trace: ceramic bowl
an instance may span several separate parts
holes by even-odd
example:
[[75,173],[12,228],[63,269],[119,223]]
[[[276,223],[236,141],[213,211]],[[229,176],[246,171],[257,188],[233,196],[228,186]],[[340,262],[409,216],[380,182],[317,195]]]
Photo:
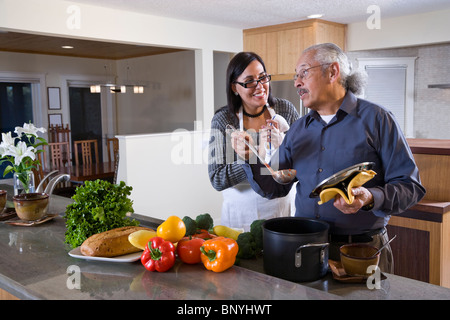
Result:
[[7,191],[5,190],[0,190],[0,214],[4,209],[6,204],[7,198]]
[[14,206],[17,214],[20,219],[26,221],[35,221],[40,219],[47,215],[49,203],[49,195],[45,193],[22,193],[24,194],[17,195],[13,197]]
[[344,245],[340,247],[340,253],[341,263],[347,275],[354,276],[366,276],[371,274],[372,272],[367,273],[367,268],[372,265],[378,265],[380,254],[379,252],[375,257],[371,257],[379,250],[376,247],[365,244],[354,243],[356,244],[350,244]]

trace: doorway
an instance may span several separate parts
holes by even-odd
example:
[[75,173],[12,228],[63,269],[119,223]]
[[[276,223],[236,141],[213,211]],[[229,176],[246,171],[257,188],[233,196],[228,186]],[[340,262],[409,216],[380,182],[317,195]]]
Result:
[[99,94],[94,94],[90,92],[90,88],[78,87],[69,87],[70,118],[71,136],[72,143],[78,140],[92,140],[94,139],[98,141],[98,146],[99,158],[97,162],[103,162],[102,125],[101,100]]

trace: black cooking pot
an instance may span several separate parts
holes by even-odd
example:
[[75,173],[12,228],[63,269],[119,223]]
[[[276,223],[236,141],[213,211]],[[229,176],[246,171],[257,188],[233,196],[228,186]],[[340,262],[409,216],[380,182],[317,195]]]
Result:
[[296,282],[313,281],[321,278],[326,274],[328,267],[328,233],[329,225],[325,222],[317,220],[297,217],[284,217],[266,220],[263,224],[263,255],[264,269],[267,274],[277,277]]

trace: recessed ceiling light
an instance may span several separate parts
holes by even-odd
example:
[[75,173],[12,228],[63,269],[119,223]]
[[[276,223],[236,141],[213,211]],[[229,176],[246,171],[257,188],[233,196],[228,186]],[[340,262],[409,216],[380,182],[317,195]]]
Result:
[[61,47],[61,48],[66,49],[72,49],[75,47],[68,45],[64,45],[62,46]]
[[323,14],[311,14],[313,15],[308,15],[307,18],[312,19],[320,18],[323,17]]

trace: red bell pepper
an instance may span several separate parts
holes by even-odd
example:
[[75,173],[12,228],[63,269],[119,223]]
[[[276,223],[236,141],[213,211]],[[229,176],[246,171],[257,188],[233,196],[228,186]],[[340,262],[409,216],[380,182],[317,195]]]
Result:
[[171,241],[166,241],[160,237],[152,237],[149,241],[144,250],[141,256],[141,262],[147,270],[152,271],[164,272],[170,269],[174,265],[175,261],[175,248]]

